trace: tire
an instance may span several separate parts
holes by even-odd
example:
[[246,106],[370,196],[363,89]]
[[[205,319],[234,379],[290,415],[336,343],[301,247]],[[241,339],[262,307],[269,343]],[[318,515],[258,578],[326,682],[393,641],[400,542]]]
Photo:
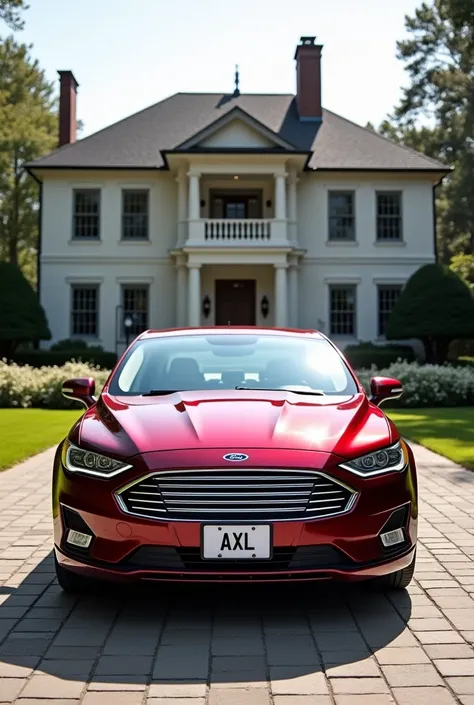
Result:
[[411,582],[414,574],[416,563],[416,552],[412,561],[406,568],[405,568],[377,579],[375,580],[376,586],[381,588],[398,590],[407,588]]
[[67,569],[60,565],[55,555],[55,566],[56,576],[60,586],[64,592],[69,593],[79,594],[93,591],[98,585],[98,581],[85,577]]

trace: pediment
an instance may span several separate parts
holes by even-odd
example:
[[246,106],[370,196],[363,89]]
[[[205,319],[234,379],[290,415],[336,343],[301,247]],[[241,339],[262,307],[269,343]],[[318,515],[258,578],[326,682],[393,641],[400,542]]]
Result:
[[197,143],[196,147],[208,148],[227,149],[242,149],[249,148],[256,149],[260,148],[264,149],[275,148],[275,142],[259,132],[240,119],[235,119]]
[[284,140],[277,134],[254,118],[248,113],[240,108],[234,108],[219,118],[178,146],[176,150],[203,149],[233,150],[240,149],[281,149],[293,151],[295,146]]

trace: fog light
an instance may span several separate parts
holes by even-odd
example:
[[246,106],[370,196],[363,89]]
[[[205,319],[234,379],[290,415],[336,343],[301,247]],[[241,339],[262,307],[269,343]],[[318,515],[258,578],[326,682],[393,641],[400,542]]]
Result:
[[78,531],[73,530],[69,530],[66,541],[68,543],[81,548],[88,548],[92,540],[92,536]]
[[383,545],[387,548],[403,542],[404,542],[405,538],[403,529],[399,528],[394,530],[381,534],[381,540]]

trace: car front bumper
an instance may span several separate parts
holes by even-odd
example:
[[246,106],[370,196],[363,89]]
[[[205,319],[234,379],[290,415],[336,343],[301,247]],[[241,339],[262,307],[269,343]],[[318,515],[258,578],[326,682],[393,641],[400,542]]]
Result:
[[[73,477],[63,469],[58,450],[55,461],[53,487],[53,510],[56,559],[64,568],[86,576],[115,581],[244,582],[322,580],[357,581],[390,574],[411,565],[416,547],[418,516],[416,472],[411,451],[409,465],[403,473],[393,473],[370,479],[361,478],[337,467],[331,469],[333,476],[351,486],[359,495],[349,511],[332,517],[299,521],[257,521],[257,523],[271,523],[273,556],[267,560],[204,560],[201,556],[202,523],[225,523],[221,517],[216,522],[154,520],[130,515],[122,511],[114,495],[130,478],[116,478],[112,481],[93,480],[82,477]],[[88,549],[73,547],[65,541],[69,529],[83,531],[94,536]],[[159,470],[158,461],[164,468],[176,465],[176,459],[156,454],[152,467],[143,464],[133,472],[137,478],[149,472]],[[404,542],[386,550],[379,536],[388,528],[399,528],[404,530]],[[291,453],[291,465],[308,468],[308,453]],[[190,467],[188,457],[181,453],[183,467]],[[285,459],[285,451],[279,451],[279,460]],[[210,461],[205,458],[198,466]]]

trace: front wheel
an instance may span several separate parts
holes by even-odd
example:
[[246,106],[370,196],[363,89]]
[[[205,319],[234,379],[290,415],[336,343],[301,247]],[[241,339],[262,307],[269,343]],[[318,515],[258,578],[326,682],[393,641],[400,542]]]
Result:
[[59,584],[63,591],[67,593],[81,594],[82,593],[90,592],[99,584],[95,580],[85,577],[67,569],[60,565],[55,555],[54,559],[56,575]]
[[416,552],[412,561],[408,566],[393,573],[375,579],[376,586],[381,588],[390,589],[405,589],[411,582],[414,574],[416,563]]

